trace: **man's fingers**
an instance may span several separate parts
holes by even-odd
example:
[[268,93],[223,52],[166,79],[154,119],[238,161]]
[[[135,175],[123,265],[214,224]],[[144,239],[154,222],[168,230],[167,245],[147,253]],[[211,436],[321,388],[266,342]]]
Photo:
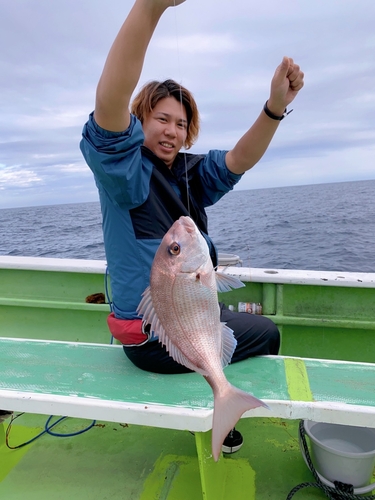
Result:
[[299,65],[292,63],[294,64],[290,64],[288,72],[286,76],[290,81],[291,82],[295,81],[299,76],[301,72],[300,67]]
[[283,77],[287,77],[289,73],[290,69],[290,58],[284,56],[282,61],[276,71],[278,73]]
[[295,89],[300,88],[302,88],[303,84],[304,77],[304,73],[300,70],[299,66],[296,66],[296,67],[289,76],[288,79],[289,79],[291,88]]
[[303,86],[304,73],[300,70],[300,66],[297,64],[293,63],[291,63],[287,74],[287,78],[288,78],[290,83],[290,87],[294,90],[300,90]]
[[302,89],[304,85],[304,74],[301,70],[299,65],[294,63],[294,59],[284,56],[282,61],[277,68],[271,84],[271,93],[273,98],[273,102],[278,101],[281,110],[282,105],[289,104],[294,99],[295,93]]
[[295,66],[293,59],[290,57],[286,57],[286,55],[282,61],[287,60],[289,65],[287,74],[286,75],[288,77],[293,70],[294,65]]
[[290,88],[295,91],[297,91],[301,90],[304,85],[304,81],[302,80],[301,82],[299,79],[298,83],[292,83],[290,84]]

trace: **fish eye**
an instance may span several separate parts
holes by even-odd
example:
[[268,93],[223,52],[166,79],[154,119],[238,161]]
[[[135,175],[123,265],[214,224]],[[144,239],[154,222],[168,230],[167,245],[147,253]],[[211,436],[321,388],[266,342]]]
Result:
[[177,242],[173,242],[168,248],[169,253],[172,255],[178,255],[180,252],[180,246]]

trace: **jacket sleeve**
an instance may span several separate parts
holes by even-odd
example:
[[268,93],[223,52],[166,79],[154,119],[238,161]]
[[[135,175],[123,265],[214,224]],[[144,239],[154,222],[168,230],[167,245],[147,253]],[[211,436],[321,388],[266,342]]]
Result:
[[99,190],[104,190],[109,197],[118,205],[126,204],[130,208],[141,205],[147,197],[149,192],[149,182],[152,171],[152,163],[146,159],[142,162],[141,147],[144,141],[144,136],[141,124],[135,116],[131,115],[131,121],[128,129],[122,132],[111,132],[100,127],[95,121],[92,112],[83,129],[80,148],[85,159],[95,178]]
[[213,205],[225,194],[231,190],[240,180],[243,174],[240,175],[232,173],[226,166],[225,158],[227,151],[215,150],[211,150],[204,158],[201,162],[198,169],[202,187],[202,200],[205,207]]

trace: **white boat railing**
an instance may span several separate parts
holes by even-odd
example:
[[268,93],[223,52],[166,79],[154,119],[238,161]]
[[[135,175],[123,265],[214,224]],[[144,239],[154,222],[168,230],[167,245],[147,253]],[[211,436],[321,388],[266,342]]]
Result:
[[[270,269],[229,266],[219,266],[219,270],[237,277],[245,282],[255,282],[281,284],[291,284],[332,286],[366,288],[375,288],[375,273],[348,272],[332,271],[298,270],[292,269]],[[106,261],[100,260],[67,259],[36,257],[7,256],[0,256],[0,269],[28,270],[58,272],[105,274],[106,268]]]

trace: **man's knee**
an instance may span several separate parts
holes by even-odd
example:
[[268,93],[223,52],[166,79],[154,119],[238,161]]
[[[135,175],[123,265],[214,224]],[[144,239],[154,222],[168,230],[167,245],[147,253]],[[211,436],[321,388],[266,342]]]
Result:
[[281,339],[279,330],[276,324],[269,320],[268,328],[266,333],[268,341],[268,346],[269,350],[268,354],[277,355],[279,352]]

